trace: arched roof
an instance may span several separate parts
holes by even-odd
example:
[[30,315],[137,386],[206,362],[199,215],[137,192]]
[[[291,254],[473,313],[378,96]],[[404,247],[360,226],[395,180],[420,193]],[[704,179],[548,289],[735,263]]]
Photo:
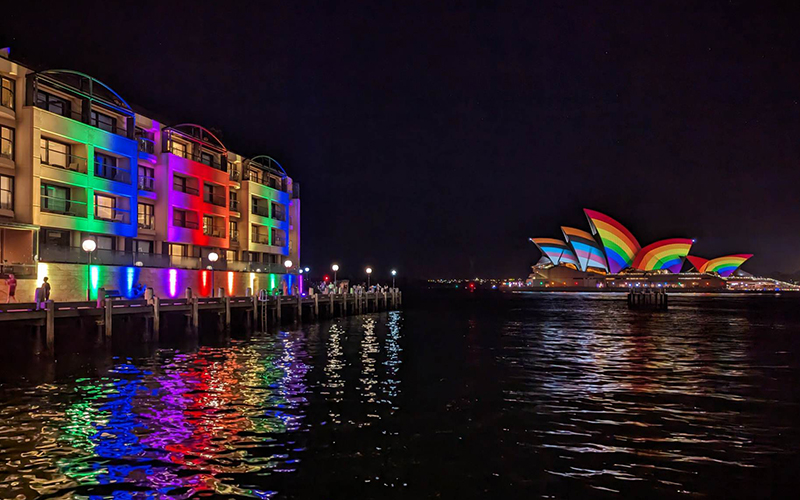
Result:
[[119,107],[128,112],[133,113],[131,106],[115,91],[109,86],[93,77],[84,73],[72,70],[60,69],[53,69],[49,70],[44,70],[33,74],[35,78],[43,77],[53,82],[69,86],[76,90],[88,94],[88,97],[95,100],[101,100]]
[[686,238],[672,238],[655,242],[642,248],[637,254],[632,264],[632,267],[644,271],[667,270],[673,273],[679,273],[683,263],[683,259],[687,256],[694,241]]
[[287,177],[288,175],[285,170],[279,162],[270,156],[266,155],[259,155],[250,159],[248,164],[253,163],[257,164],[261,168],[272,172],[282,177]]
[[166,128],[165,130],[174,130],[185,136],[198,140],[210,146],[219,149],[222,153],[227,153],[227,149],[220,139],[219,139],[210,131],[201,125],[190,123],[183,123]]
[[602,213],[588,209],[584,209],[593,233],[598,234],[604,247],[610,272],[617,273],[629,266],[641,248],[640,244],[628,229],[616,220]]

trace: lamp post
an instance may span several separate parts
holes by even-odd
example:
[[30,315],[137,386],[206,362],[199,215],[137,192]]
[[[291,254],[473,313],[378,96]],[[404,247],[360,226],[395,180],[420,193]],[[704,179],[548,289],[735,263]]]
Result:
[[338,264],[333,264],[331,268],[334,272],[334,287],[338,286],[337,285],[337,275],[339,268]]
[[284,261],[284,265],[286,269],[287,287],[287,295],[292,295],[292,291],[290,285],[289,287],[288,278],[290,269],[293,265],[293,262],[288,259]]
[[82,243],[82,248],[87,254],[87,301],[91,301],[91,278],[90,273],[91,257],[92,253],[96,248],[96,244],[95,240],[87,238]]
[[219,257],[218,253],[211,251],[208,256],[208,260],[212,263],[209,267],[211,271],[211,297],[214,297],[216,292],[214,285],[214,272],[213,263],[217,261]]
[[395,279],[397,272],[396,270],[391,270],[392,280],[392,288],[395,288]]
[[371,267],[367,267],[366,270],[366,272],[368,280],[368,290],[370,286],[370,277],[372,272],[372,268]]

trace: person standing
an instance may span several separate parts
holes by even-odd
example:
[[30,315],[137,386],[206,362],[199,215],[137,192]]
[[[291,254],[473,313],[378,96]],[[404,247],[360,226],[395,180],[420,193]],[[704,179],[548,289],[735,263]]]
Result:
[[43,280],[42,288],[43,294],[42,293],[43,297],[42,296],[43,301],[46,301],[50,300],[50,296],[51,286],[48,281],[49,279],[48,277],[44,277]]
[[8,288],[7,297],[7,303],[9,303],[13,300],[14,302],[18,302],[15,296],[15,293],[17,285],[17,281],[14,274],[11,272],[5,282]]

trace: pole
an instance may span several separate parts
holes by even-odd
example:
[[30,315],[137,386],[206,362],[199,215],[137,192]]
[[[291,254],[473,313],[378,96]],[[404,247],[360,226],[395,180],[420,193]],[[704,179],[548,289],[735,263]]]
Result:
[[334,271],[334,281],[335,289],[337,286],[337,277],[338,271]]
[[370,286],[370,283],[371,273],[367,273],[368,281],[368,290]]
[[91,278],[90,274],[91,260],[91,252],[87,252],[87,301],[91,301]]

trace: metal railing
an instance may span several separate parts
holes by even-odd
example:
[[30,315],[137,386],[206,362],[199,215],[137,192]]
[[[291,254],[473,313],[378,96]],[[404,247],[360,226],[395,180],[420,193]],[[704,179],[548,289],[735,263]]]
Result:
[[181,256],[169,255],[170,267],[177,267],[191,269],[200,269],[201,265],[201,259],[197,257],[193,257]]
[[7,263],[7,262],[0,265],[0,274],[3,278],[7,278],[10,274],[14,274],[16,279],[29,278],[36,278],[38,266],[36,264],[16,263]]
[[40,210],[43,212],[80,217],[87,217],[87,203],[82,201],[78,201],[44,195],[40,195]]
[[166,152],[187,159],[206,165],[218,170],[225,172],[227,171],[227,162],[223,163],[213,154],[209,157],[201,154],[194,154],[187,149],[172,148],[173,141],[169,139],[164,146]]
[[231,168],[230,170],[229,168],[230,179],[234,181],[240,181],[241,177],[241,173],[239,170]]
[[273,238],[272,242],[272,246],[276,246],[281,247],[286,246],[286,242],[285,239],[281,238]]
[[130,175],[130,170],[117,166],[101,162],[95,161],[95,176],[101,177],[110,180],[130,184],[131,180]]
[[[130,210],[120,208],[116,207],[96,204],[95,206],[94,219],[112,222],[117,222],[127,224],[130,222]],[[100,211],[109,211],[110,215],[108,216],[100,215]]]
[[204,202],[212,204],[216,206],[225,207],[225,195],[222,195],[209,192],[203,192],[203,200]]
[[272,218],[279,221],[284,222],[286,221],[286,216],[285,212],[273,209],[272,214],[273,212]]
[[175,219],[173,219],[173,226],[177,227],[181,227],[189,229],[198,229],[199,225],[198,222],[194,221]]
[[147,137],[142,136],[138,136],[137,139],[138,147],[138,151],[150,154],[155,154],[155,141]]
[[252,214],[254,214],[265,217],[269,217],[269,208],[265,206],[266,207],[261,207],[254,205],[253,204],[251,211]]
[[213,226],[204,226],[203,230],[203,234],[208,236],[220,238],[225,238],[225,232],[224,228]]
[[76,155],[49,149],[41,152],[42,154],[40,160],[42,164],[57,168],[60,168],[85,174],[87,173],[87,159],[83,157]]
[[269,245],[269,235],[263,235],[255,233],[251,235],[251,242],[254,243],[260,244]]
[[229,210],[237,212],[239,212],[239,202],[240,201],[231,199],[229,202]]
[[138,189],[145,191],[149,191],[151,192],[155,191],[155,177],[146,176],[141,174],[138,177]]
[[99,121],[101,120],[94,119],[90,116],[86,117],[80,112],[71,108],[67,105],[63,106],[61,110],[56,110],[57,106],[48,107],[46,103],[36,101],[33,106],[64,117],[69,118],[105,131],[126,137],[133,138],[124,125],[118,125],[119,119],[114,117],[114,122],[109,124]]
[[181,186],[182,185],[177,185],[173,184],[174,190],[188,194],[196,196],[199,195],[199,190],[196,188],[191,187],[187,185]]

